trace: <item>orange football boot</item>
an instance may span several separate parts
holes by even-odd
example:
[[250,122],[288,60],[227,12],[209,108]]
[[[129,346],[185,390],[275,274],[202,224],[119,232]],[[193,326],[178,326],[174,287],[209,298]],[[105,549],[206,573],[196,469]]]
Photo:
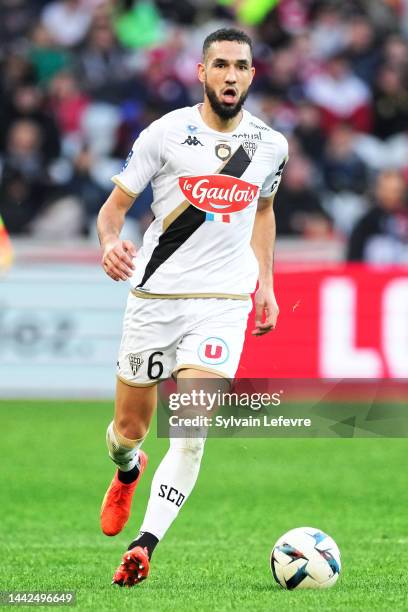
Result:
[[120,565],[113,575],[112,584],[116,584],[122,587],[131,587],[141,582],[147,578],[149,573],[150,565],[147,548],[136,546],[124,554]]
[[148,459],[147,454],[140,450],[139,453],[139,474],[137,478],[133,483],[127,484],[122,483],[118,478],[118,470],[115,475],[105,495],[102,503],[100,516],[101,528],[104,534],[108,536],[113,536],[118,534],[124,527],[128,521],[131,509],[131,505],[134,492],[146,467]]

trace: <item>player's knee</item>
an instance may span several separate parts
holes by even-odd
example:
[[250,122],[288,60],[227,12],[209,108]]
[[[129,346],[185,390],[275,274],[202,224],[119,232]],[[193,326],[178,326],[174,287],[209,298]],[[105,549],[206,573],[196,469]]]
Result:
[[128,463],[135,455],[143,442],[147,432],[139,438],[129,438],[119,429],[115,422],[112,421],[107,428],[106,439],[109,455],[114,462],[119,465]]

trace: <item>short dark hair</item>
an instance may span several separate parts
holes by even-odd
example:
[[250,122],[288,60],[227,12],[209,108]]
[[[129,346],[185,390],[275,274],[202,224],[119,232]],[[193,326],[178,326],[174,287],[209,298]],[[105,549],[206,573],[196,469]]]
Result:
[[249,47],[252,59],[253,51],[252,40],[246,33],[240,30],[233,28],[221,28],[210,34],[205,38],[203,45],[203,57],[205,58],[209,48],[214,42],[218,42],[227,41],[237,42],[241,44],[247,44]]

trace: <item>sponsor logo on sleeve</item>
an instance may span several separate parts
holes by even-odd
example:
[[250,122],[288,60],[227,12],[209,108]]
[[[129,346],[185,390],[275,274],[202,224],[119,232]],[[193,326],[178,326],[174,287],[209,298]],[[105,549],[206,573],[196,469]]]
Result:
[[127,167],[134,153],[133,148],[129,153],[125,161],[121,170],[122,171],[124,171]]

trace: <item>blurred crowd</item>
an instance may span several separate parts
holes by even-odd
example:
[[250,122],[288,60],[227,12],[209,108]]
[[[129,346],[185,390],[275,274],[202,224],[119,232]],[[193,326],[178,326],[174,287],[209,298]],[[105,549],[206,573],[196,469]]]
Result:
[[[95,238],[95,216],[113,186],[109,178],[119,171],[136,137],[152,120],[173,109],[199,102],[203,94],[195,76],[204,36],[222,26],[237,26],[248,32],[254,40],[254,64],[258,72],[246,107],[289,138],[290,156],[275,206],[279,234],[323,239],[340,236],[346,242],[346,255],[350,260],[408,264],[408,0],[341,0],[137,0],[1,0],[0,13],[0,213],[10,233],[57,239],[86,235]],[[125,232],[137,242],[150,221],[151,189],[147,188],[130,211]]]

